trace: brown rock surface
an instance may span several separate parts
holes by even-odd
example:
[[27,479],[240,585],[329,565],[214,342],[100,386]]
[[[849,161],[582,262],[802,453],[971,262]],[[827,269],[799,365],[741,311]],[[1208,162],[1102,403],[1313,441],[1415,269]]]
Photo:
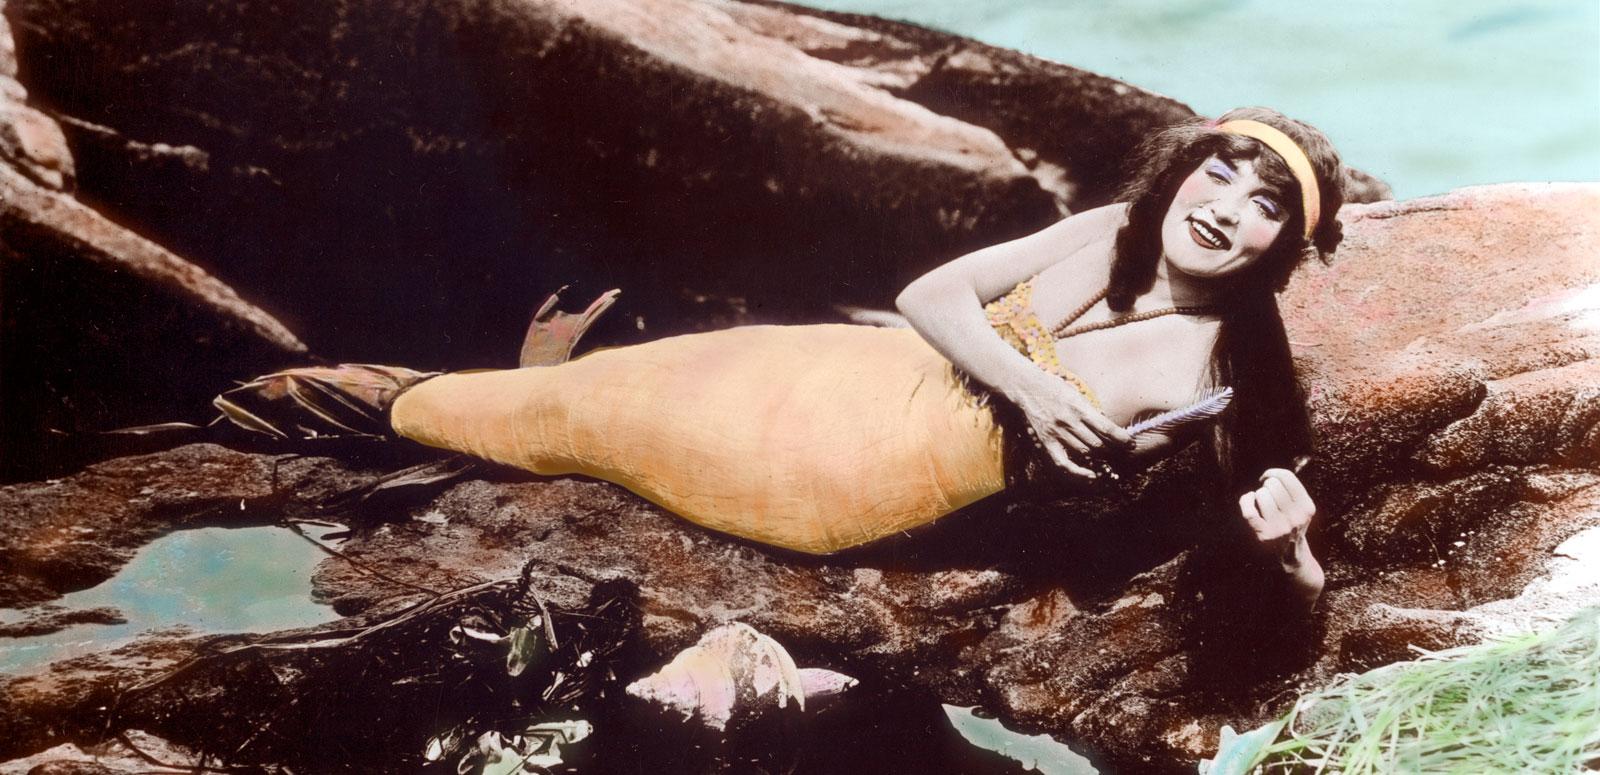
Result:
[[[883,302],[908,275],[958,252],[1104,201],[1129,139],[1188,110],[1122,83],[912,26],[762,3],[445,0],[310,6],[288,15],[269,5],[128,7],[108,0],[11,0],[23,41],[21,70],[0,56],[0,208],[7,286],[5,341],[6,393],[8,460],[13,439],[200,400],[223,377],[241,377],[305,350],[290,332],[205,272],[65,195],[77,177],[86,198],[317,324],[318,336],[345,354],[479,364],[510,351],[531,300],[573,274],[645,288],[621,320],[706,314],[695,293],[744,298],[757,315],[813,314],[824,301]],[[510,576],[530,558],[554,604],[579,607],[599,581],[638,585],[646,652],[663,658],[720,622],[749,622],[811,663],[922,687],[951,703],[982,702],[1014,722],[1083,742],[1127,770],[1181,769],[1210,750],[1221,724],[1251,725],[1278,711],[1298,687],[1471,637],[1549,567],[1551,551],[1600,522],[1600,372],[1593,357],[1600,340],[1600,191],[1592,186],[1499,186],[1346,211],[1348,239],[1335,264],[1305,271],[1283,299],[1321,433],[1318,544],[1331,580],[1318,616],[1301,629],[1285,627],[1274,609],[1224,611],[1252,573],[1217,574],[1232,555],[1185,548],[1228,524],[1193,512],[1193,459],[1179,459],[1119,497],[1049,509],[989,502],[904,538],[824,560],[788,556],[700,531],[604,483],[496,477],[468,482],[357,533],[346,551],[395,580],[439,589]],[[199,446],[102,464],[67,478],[0,488],[0,605],[34,604],[104,579],[152,536],[189,525],[258,523],[309,512],[316,497],[366,480],[367,472],[326,459],[284,459]],[[129,647],[7,680],[0,695],[0,758],[93,736],[114,688],[179,663],[208,642],[168,632]],[[357,617],[396,609],[418,593],[330,559],[316,577],[317,593]],[[41,310],[69,298],[84,314],[62,318]],[[762,307],[800,287],[793,309]],[[17,72],[48,112],[27,103]],[[14,363],[43,370],[18,380]]]
[[[1179,459],[1118,497],[1046,507],[986,503],[914,533],[831,558],[806,558],[763,549],[699,530],[606,483],[497,476],[460,483],[427,503],[391,510],[387,523],[359,530],[343,551],[400,582],[440,588],[511,576],[529,559],[553,606],[578,606],[598,582],[616,579],[638,585],[644,652],[662,660],[716,624],[741,620],[774,637],[804,663],[921,687],[950,703],[981,702],[1012,722],[1086,744],[1119,771],[1184,770],[1215,746],[1219,725],[1251,726],[1280,711],[1302,686],[1410,656],[1409,646],[1446,647],[1553,604],[1594,598],[1594,582],[1538,580],[1557,564],[1577,565],[1574,542],[1600,524],[1600,475],[1595,470],[1594,353],[1600,316],[1600,186],[1514,185],[1463,190],[1433,199],[1351,208],[1347,244],[1332,266],[1308,269],[1289,289],[1283,305],[1309,381],[1323,451],[1313,486],[1323,511],[1313,538],[1330,576],[1315,618],[1297,625],[1275,608],[1250,609],[1262,580],[1206,534],[1225,532],[1231,516],[1194,514],[1192,461]],[[0,493],[22,524],[73,525],[82,513],[55,504],[112,502],[143,486],[181,484],[197,504],[267,497],[271,459],[202,446],[107,463],[59,483],[16,486]],[[0,717],[32,751],[94,725],[90,702],[115,681],[146,674],[196,647],[169,639],[155,642],[156,664],[70,663],[9,683]],[[315,578],[317,593],[348,614],[387,610],[417,599],[417,592],[330,558]],[[285,502],[255,501],[254,518],[305,507],[308,499],[365,478],[330,459],[295,460],[278,476],[300,494]],[[153,531],[189,509],[134,500],[112,520],[105,544],[121,530]],[[42,543],[56,567],[105,551],[90,542]],[[66,586],[38,572],[5,599],[39,599]],[[41,550],[12,547],[4,557],[33,557]],[[180,730],[144,727],[183,744]]]
[[57,190],[69,189],[74,181],[73,161],[64,135],[57,123],[27,103],[27,91],[17,80],[18,68],[14,43],[9,23],[3,16],[4,5],[0,2],[0,158],[38,183]]
[[[68,592],[89,588],[109,578],[145,543],[175,529],[223,524],[236,526],[269,523],[286,516],[309,516],[314,499],[331,494],[336,486],[323,471],[331,460],[241,453],[210,445],[192,445],[158,455],[121,458],[92,466],[70,477],[0,487],[0,559],[0,606],[11,607],[50,600]],[[345,479],[351,476],[348,465],[336,468]]]
[[[0,155],[16,174],[0,180],[6,255],[5,446],[42,454],[6,454],[0,478],[46,476],[103,456],[82,432],[182,418],[231,380],[303,359],[296,335],[222,283],[242,288],[332,359],[470,368],[501,363],[536,300],[566,282],[631,289],[590,341],[613,343],[736,321],[834,318],[837,303],[884,308],[909,278],[944,259],[1109,200],[1128,149],[1152,128],[1192,114],[1185,106],[1112,79],[904,23],[777,4],[703,0],[592,2],[493,0],[364,0],[344,4],[169,1],[131,6],[115,0],[9,0],[0,38]],[[1358,176],[1362,197],[1385,196],[1383,185]]]
[[142,775],[194,772],[192,766],[200,759],[194,753],[137,730],[130,730],[125,740],[112,740],[102,744],[81,747],[71,744],[64,744],[32,756],[0,764],[0,775],[117,775],[123,773]]

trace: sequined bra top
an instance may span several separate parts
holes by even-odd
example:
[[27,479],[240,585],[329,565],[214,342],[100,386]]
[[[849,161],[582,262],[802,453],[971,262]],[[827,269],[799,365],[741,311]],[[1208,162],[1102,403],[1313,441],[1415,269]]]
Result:
[[1064,368],[1059,361],[1056,344],[1057,340],[1048,326],[1041,322],[1032,307],[1033,278],[1017,284],[1010,292],[986,305],[985,310],[989,323],[1005,341],[1027,357],[1041,369],[1066,381],[1080,391],[1097,410],[1101,408],[1100,401],[1094,392],[1082,378]]

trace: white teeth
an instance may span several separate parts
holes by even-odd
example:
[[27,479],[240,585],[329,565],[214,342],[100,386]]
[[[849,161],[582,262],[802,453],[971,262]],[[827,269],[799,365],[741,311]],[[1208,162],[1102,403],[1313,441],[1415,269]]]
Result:
[[1197,231],[1206,242],[1216,249],[1223,249],[1225,246],[1225,238],[1220,231],[1197,219],[1190,219]]

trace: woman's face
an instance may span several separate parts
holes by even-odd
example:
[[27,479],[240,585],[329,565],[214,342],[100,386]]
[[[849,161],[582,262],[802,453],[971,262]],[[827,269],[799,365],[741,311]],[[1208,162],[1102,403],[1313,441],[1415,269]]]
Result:
[[1205,160],[1181,183],[1163,220],[1161,233],[1164,259],[1171,270],[1199,279],[1220,279],[1248,267],[1270,248],[1289,219],[1289,211],[1282,194],[1266,186],[1256,173],[1254,161],[1248,160],[1232,161],[1213,156]]

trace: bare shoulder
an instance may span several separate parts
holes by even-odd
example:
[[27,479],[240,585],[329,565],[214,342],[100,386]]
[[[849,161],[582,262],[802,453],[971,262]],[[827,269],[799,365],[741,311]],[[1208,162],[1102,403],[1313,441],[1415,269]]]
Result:
[[1036,275],[1034,300],[1035,310],[1043,319],[1057,320],[1107,286],[1115,251],[1115,233],[1111,232],[1087,244],[1075,245],[1071,251],[1058,255],[1056,260]]
[[1046,237],[1058,248],[1076,248],[1088,244],[1116,238],[1116,234],[1127,222],[1128,207],[1126,203],[1113,203],[1070,215],[1040,232],[1040,236]]
[[1126,207],[1119,204],[1087,211],[1080,216],[1091,220],[1082,232],[1087,238],[1076,241],[1063,241],[1062,249],[1056,253],[1052,262],[1038,272],[1035,284],[1035,311],[1045,320],[1058,320],[1107,287],[1115,257],[1118,230],[1126,221]]

